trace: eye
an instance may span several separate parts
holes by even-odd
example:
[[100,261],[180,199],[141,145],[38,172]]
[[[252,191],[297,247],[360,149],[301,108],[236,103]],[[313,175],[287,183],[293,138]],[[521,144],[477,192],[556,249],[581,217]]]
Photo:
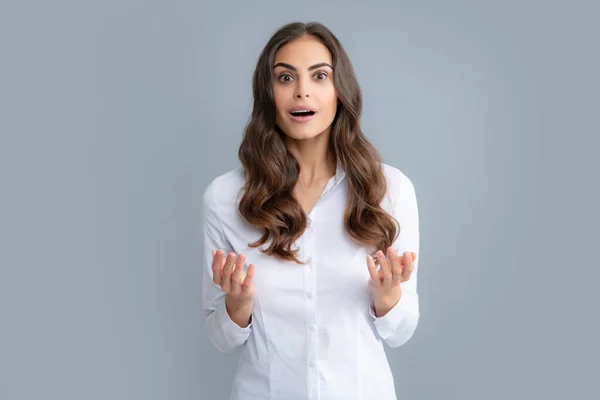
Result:
[[[281,82],[289,82],[291,79],[292,78],[291,75],[287,74],[283,74],[279,76],[278,80]],[[289,80],[283,79],[287,77],[290,78]]]
[[323,80],[327,78],[327,74],[323,72],[320,72],[315,75],[316,76],[322,76],[324,77],[319,79],[318,77],[319,80]]

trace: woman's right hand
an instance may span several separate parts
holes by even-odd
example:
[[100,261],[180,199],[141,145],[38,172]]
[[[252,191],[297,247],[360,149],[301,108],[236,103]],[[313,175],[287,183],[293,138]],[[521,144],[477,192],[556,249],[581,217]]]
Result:
[[219,249],[212,250],[213,261],[212,264],[213,278],[213,282],[221,287],[222,291],[227,293],[228,302],[233,303],[237,306],[249,305],[253,303],[256,291],[253,281],[255,266],[250,264],[246,272],[244,271],[245,255],[241,254],[237,257],[236,263],[236,255],[233,251],[225,258],[223,251]]

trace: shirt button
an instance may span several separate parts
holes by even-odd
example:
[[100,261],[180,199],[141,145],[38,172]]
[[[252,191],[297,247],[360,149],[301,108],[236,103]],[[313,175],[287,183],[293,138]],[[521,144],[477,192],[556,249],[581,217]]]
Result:
[[312,297],[312,292],[307,292],[305,293],[306,297],[306,298],[311,299]]
[[313,324],[309,324],[308,327],[309,330],[313,331],[315,330],[315,326]]
[[314,367],[316,366],[316,362],[312,360],[311,360],[309,364],[311,366],[309,367]]
[[307,264],[312,264],[312,257],[308,257],[306,261]]
[[309,217],[307,220],[307,226],[312,226],[312,219]]

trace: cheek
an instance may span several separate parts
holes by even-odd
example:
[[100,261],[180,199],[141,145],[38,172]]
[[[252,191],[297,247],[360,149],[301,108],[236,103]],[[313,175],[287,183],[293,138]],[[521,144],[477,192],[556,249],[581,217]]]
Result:
[[323,97],[325,100],[327,104],[332,105],[335,107],[337,104],[337,94],[334,86],[332,84],[325,88],[325,89],[323,93]]
[[326,104],[327,102],[329,112],[335,114],[337,107],[337,95],[334,89],[333,89],[327,93],[327,97]]
[[286,107],[285,103],[283,100],[285,96],[284,90],[283,90],[279,87],[275,86],[273,90],[273,96],[277,114],[280,114]]

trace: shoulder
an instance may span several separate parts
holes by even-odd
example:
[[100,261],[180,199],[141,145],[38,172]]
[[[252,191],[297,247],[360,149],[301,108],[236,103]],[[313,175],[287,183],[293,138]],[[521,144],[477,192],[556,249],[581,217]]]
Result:
[[395,198],[404,194],[409,193],[414,191],[414,187],[413,183],[409,177],[403,171],[398,168],[382,162],[382,169],[385,176],[388,187],[388,191],[393,198]]
[[203,191],[202,197],[204,204],[213,207],[233,205],[237,200],[237,195],[243,187],[245,183],[245,177],[243,167],[239,166],[217,176],[207,185]]
[[399,216],[400,218],[408,212],[416,214],[417,212],[417,199],[414,185],[410,178],[400,169],[387,164],[382,163],[382,167],[386,178],[387,187],[385,199],[385,203],[394,215]]

